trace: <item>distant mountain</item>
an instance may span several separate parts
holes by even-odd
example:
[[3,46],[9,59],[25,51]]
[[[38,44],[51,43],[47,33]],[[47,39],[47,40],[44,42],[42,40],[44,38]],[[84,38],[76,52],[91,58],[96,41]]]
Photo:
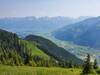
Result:
[[61,16],[55,17],[42,17],[38,18],[30,16],[31,17],[27,17],[13,18],[8,18],[0,19],[0,28],[8,30],[12,32],[14,32],[18,34],[19,35],[24,36],[30,34],[45,33],[53,31],[66,25],[74,23],[82,20],[87,18],[88,17],[84,17],[81,19],[77,18],[79,19],[76,19],[68,17],[59,17]]
[[49,55],[54,57],[55,58],[59,59],[57,60],[62,60],[60,59],[68,61],[73,61],[73,63],[82,63],[83,61],[79,59],[74,55],[70,53],[63,48],[57,46],[56,44],[49,40],[39,36],[30,35],[25,38],[25,39],[30,42],[37,42],[38,46],[38,48],[39,48]]
[[53,33],[54,36],[58,39],[72,42],[79,45],[88,46],[96,49],[100,49],[100,17],[93,17],[95,18],[90,18],[74,24],[68,25],[62,28],[57,30],[54,32]]
[[75,19],[77,20],[75,21],[79,22],[89,18],[92,18],[92,16],[81,16]]

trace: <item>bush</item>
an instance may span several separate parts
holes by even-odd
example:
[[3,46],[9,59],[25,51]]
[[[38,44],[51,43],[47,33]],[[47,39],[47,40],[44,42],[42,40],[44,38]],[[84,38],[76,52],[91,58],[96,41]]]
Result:
[[100,69],[97,69],[96,71],[99,75],[100,73]]

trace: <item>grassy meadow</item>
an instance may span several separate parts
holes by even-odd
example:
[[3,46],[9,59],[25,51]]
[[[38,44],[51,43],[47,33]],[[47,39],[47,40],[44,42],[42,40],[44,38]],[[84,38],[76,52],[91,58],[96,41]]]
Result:
[[[82,70],[77,68],[64,68],[52,67],[48,68],[44,67],[36,67],[22,66],[8,66],[0,65],[0,75],[81,75]],[[87,74],[90,75],[99,75],[97,74]]]

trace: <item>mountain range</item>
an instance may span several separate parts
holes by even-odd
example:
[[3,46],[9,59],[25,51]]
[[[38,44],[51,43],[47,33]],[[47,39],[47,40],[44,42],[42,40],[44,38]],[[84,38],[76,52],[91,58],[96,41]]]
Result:
[[76,18],[64,17],[60,16],[56,17],[39,17],[39,18],[32,16],[29,17],[19,17],[15,18],[17,17],[13,18],[6,18],[0,19],[0,28],[3,29],[13,32],[17,33],[18,35],[23,36],[30,34],[34,34],[45,33],[51,32],[66,25],[71,24],[77,22],[78,22],[87,18],[89,17],[81,17],[74,19]]
[[65,26],[64,27],[57,30],[52,33],[55,38],[66,41],[73,42],[73,43],[78,45],[85,46],[97,49],[100,49],[100,17],[95,17],[91,18],[81,21],[77,23],[72,24]]
[[[100,26],[99,21],[100,23],[100,17],[81,17],[76,19],[72,18],[64,17],[43,17],[39,18],[33,17],[25,17],[21,18],[8,18],[0,19],[0,28],[8,30],[8,32],[4,30],[0,30],[0,32],[5,32],[0,34],[2,42],[1,40],[1,43],[4,42],[3,46],[2,44],[1,46],[1,50],[4,50],[6,53],[6,47],[9,55],[9,50],[13,51],[13,49],[16,55],[16,51],[18,52],[16,56],[14,57],[20,57],[17,59],[25,60],[28,59],[28,55],[29,57],[31,52],[33,56],[35,55],[46,60],[48,60],[52,57],[53,59],[58,60],[66,60],[71,61],[72,59],[75,63],[79,63],[83,62],[78,58],[84,59],[84,55],[85,57],[87,53],[89,53],[99,59],[100,39],[99,32],[100,34]],[[39,33],[40,35],[44,33],[43,37],[39,36],[35,36]],[[17,40],[15,40],[11,41],[11,44],[9,41],[14,38],[16,39],[17,36]],[[12,36],[14,34],[15,37]],[[4,35],[8,34],[7,35],[7,36]],[[48,40],[49,38],[51,40]],[[7,45],[4,45],[6,44],[7,42]],[[71,60],[69,59],[70,57],[71,59]],[[10,33],[13,32],[15,33]],[[1,35],[3,34],[4,36]],[[18,37],[21,36],[20,38]],[[29,51],[31,50],[32,52]],[[47,37],[48,39],[46,39]],[[32,35],[29,35],[30,34]],[[11,38],[10,36],[11,35]],[[17,44],[16,42],[17,41]],[[25,58],[26,56],[26,59]],[[45,58],[46,56],[46,59]],[[24,62],[25,64],[25,61]]]

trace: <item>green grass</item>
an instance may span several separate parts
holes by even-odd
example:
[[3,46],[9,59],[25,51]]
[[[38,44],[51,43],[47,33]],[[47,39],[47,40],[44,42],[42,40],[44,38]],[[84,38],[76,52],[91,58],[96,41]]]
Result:
[[22,40],[20,41],[25,44],[26,44],[26,48],[29,48],[27,49],[32,50],[32,54],[35,55],[42,57],[45,59],[49,59],[49,56],[41,50],[38,48],[37,47],[35,42],[34,45],[26,41]]
[[[0,65],[0,75],[80,75],[82,71],[81,69],[73,68],[68,68],[70,69],[66,68],[60,68],[54,67],[50,68],[42,67],[35,67],[23,66],[19,67],[21,66],[8,66]],[[91,75],[98,75],[96,74],[88,74]]]

